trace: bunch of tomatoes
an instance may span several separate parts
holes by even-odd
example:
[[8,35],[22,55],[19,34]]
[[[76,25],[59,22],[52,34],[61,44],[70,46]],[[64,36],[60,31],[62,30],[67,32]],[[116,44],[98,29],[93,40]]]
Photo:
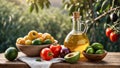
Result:
[[109,37],[112,42],[117,42],[119,38],[120,34],[119,34],[113,29],[109,27],[109,28],[106,29],[106,36]]
[[60,50],[63,48],[58,44],[56,45],[51,45],[49,46],[51,47],[42,49],[42,51],[40,53],[41,58],[44,60],[52,60],[50,59],[55,58],[59,56],[60,52]]
[[59,44],[52,44],[52,46],[51,44],[49,48],[43,48],[40,53],[40,56],[43,60],[47,60],[48,61],[54,58],[61,57],[62,58],[66,55],[71,52],[68,48],[61,48],[63,47]]

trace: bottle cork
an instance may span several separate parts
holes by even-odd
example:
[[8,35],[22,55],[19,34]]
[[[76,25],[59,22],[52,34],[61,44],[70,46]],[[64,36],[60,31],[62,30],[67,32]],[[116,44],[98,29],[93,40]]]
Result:
[[80,12],[76,11],[74,12],[73,13],[73,18],[75,19],[80,18]]

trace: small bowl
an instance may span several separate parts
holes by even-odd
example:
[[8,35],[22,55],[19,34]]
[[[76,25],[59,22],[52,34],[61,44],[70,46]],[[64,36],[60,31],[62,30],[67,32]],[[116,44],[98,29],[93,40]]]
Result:
[[105,53],[101,54],[88,54],[84,51],[82,52],[85,57],[86,58],[91,61],[100,61],[107,55],[107,51],[105,50],[104,49]]
[[[47,48],[52,44],[39,45],[27,45],[17,44],[16,42],[16,46],[18,49],[19,50],[25,54],[27,56],[32,57],[36,57],[40,56],[40,52],[43,48]],[[57,43],[57,41],[54,42]]]

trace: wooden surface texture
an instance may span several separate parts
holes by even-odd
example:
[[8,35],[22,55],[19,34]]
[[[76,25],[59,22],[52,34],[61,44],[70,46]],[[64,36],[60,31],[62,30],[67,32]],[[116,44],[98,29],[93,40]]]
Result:
[[[83,60],[77,61],[79,62],[75,64],[63,63],[56,63],[52,64],[51,68],[120,68],[120,52],[108,52],[107,56],[101,61],[99,62],[91,62],[85,59]],[[27,64],[18,60],[12,61],[14,62],[8,61],[4,58],[4,53],[3,53],[1,54],[0,55],[0,68],[30,68]],[[21,56],[25,55],[24,54],[20,52],[19,53],[18,57]]]

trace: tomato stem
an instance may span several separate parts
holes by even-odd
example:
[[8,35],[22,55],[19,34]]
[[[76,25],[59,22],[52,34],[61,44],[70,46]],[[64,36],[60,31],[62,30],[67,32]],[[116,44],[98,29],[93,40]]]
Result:
[[49,51],[48,56],[53,56],[54,54],[50,52]]

